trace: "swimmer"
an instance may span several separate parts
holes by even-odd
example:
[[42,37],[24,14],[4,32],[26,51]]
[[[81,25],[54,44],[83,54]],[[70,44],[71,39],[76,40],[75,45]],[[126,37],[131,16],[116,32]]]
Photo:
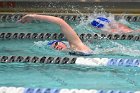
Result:
[[104,17],[98,17],[92,21],[91,24],[92,26],[100,30],[105,32],[116,33],[127,33],[136,32],[140,32],[140,30],[135,31],[127,26],[114,20],[110,21],[108,18]]
[[82,42],[79,37],[76,33],[72,28],[71,26],[66,23],[63,19],[57,17],[45,15],[29,14],[24,16],[17,22],[26,23],[31,22],[31,21],[35,19],[35,20],[39,20],[51,22],[56,24],[60,26],[62,32],[65,36],[68,41],[69,45],[67,45],[63,42],[58,40],[50,41],[48,44],[48,46],[50,46],[55,49],[57,50],[61,50],[65,51],[69,50],[69,54],[74,55],[84,56],[88,56],[93,54],[93,52],[88,46],[83,43]]

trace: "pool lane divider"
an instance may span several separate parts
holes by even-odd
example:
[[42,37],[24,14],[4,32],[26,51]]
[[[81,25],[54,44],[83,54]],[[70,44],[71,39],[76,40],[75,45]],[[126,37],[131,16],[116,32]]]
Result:
[[[63,35],[65,34],[59,33],[0,33],[0,40],[4,40],[17,39],[29,39],[44,40],[48,39],[51,40],[66,40],[65,36]],[[83,41],[87,41],[92,42],[96,39],[99,40],[103,39],[112,40],[127,40],[140,41],[140,34],[131,34],[133,33],[129,34],[116,34],[102,33],[96,34],[84,33],[80,33],[82,34],[78,34],[79,38]]]
[[50,88],[31,88],[17,87],[7,87],[3,86],[5,87],[0,87],[0,93],[140,93],[140,91],[128,91],[114,90],[103,90],[89,89],[90,90],[84,89],[64,89]]
[[103,66],[117,66],[132,67],[140,67],[140,59],[135,59],[119,58],[93,58],[77,57],[50,57],[42,56],[44,57],[30,56],[0,56],[0,62],[3,63],[11,63],[15,62],[24,63],[37,63],[52,64],[73,64],[87,66],[96,66],[94,67]]
[[[8,14],[0,14],[0,22],[6,22],[10,23],[11,22],[15,22],[21,18],[21,17],[25,15],[26,14],[20,14],[14,13],[10,14],[6,13]],[[65,20],[74,21],[86,20],[90,17],[88,15],[90,14],[84,15],[61,15],[57,14],[59,15],[52,15],[58,17],[59,17]],[[140,22],[140,15],[131,15],[127,14],[125,15],[124,13],[123,18],[126,20],[132,22]],[[117,20],[123,17],[121,16],[123,15],[115,15],[115,19]],[[34,20],[34,22],[39,22],[41,21]]]

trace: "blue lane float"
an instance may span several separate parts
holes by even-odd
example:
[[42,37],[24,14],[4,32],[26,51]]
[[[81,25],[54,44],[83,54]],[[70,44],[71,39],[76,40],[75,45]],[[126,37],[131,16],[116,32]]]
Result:
[[54,89],[46,88],[40,89],[42,88],[34,88],[36,89],[30,88],[25,88],[24,93],[60,93],[60,90],[58,89]]
[[140,66],[140,60],[138,59],[111,59],[109,60],[107,65],[112,66],[124,66],[129,67],[132,66],[130,67],[134,66],[133,67],[137,66],[135,67]]
[[78,65],[93,66],[117,66],[132,67],[140,67],[140,59],[137,59],[133,58],[135,59],[119,58],[93,58],[77,57],[49,57],[45,56],[41,57],[35,56],[0,56],[0,62],[3,63],[11,63],[15,62],[26,63],[37,63],[52,64],[74,64]]

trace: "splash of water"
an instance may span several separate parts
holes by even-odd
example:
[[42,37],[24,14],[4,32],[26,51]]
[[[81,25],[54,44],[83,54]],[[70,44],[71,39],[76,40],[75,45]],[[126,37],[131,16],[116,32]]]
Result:
[[[101,45],[99,45],[103,42],[97,44],[97,45],[94,46],[94,48],[93,47],[93,43],[92,45],[88,44],[89,46],[94,49],[94,52],[96,54],[119,54],[123,55],[121,54],[132,56],[140,56],[139,53],[140,55],[140,50],[137,48],[133,48],[133,46],[126,47],[126,46],[122,44],[115,41],[109,40],[104,41],[108,44],[107,45],[105,46],[109,46],[107,48],[105,47],[100,48]],[[80,24],[75,27],[75,31],[77,31],[76,29],[82,30],[82,34],[84,30],[85,33],[86,31],[87,33],[87,31],[91,33],[98,34],[98,33],[97,29],[94,28],[90,26],[91,21],[99,16],[103,16],[107,18],[112,21],[116,21],[114,15],[110,13],[106,13],[102,7],[98,8],[95,8],[95,12],[94,10],[93,14],[89,15],[87,20],[85,20],[85,17],[82,17],[80,23]],[[34,45],[43,49],[46,50],[46,48],[48,41],[37,41],[39,42],[34,42]],[[118,21],[123,23],[126,24],[131,24],[125,20],[123,16],[123,14]],[[78,10],[76,11],[82,15],[82,12],[81,14]],[[111,43],[109,44],[107,43]],[[138,45],[140,45],[139,43]]]
[[[95,19],[100,16],[103,17],[105,17],[109,19],[110,21],[115,23],[116,22],[115,17],[116,16],[110,13],[106,13],[104,9],[101,7],[96,7],[94,11],[91,15],[89,15],[87,20],[86,20],[83,18],[81,18],[80,24],[76,26],[75,30],[76,29],[77,30],[78,29],[82,30],[82,32],[97,34],[99,33],[99,30],[96,29],[90,25],[91,21]],[[130,46],[128,47],[117,42],[110,40],[106,40],[106,42],[110,42],[113,47],[114,48],[109,47],[111,48],[106,48],[102,47],[102,50],[100,47],[99,49],[100,45],[95,45],[94,49],[94,53],[97,54],[122,54],[132,56],[140,56],[140,50],[137,48],[133,48],[133,46]],[[121,15],[120,19],[116,20],[119,22],[130,27],[134,27],[135,26],[131,24],[124,19],[124,15]],[[93,43],[92,45],[88,44],[92,49],[93,47]],[[110,44],[107,45],[110,46]],[[139,43],[138,45],[140,45]]]
[[42,55],[43,54],[47,55],[49,51],[51,53],[52,52],[51,47],[50,49],[47,45],[48,41],[46,40],[44,41],[38,41],[33,43],[35,44],[31,47],[31,51],[33,51],[33,53],[38,53],[38,55],[41,54]]
[[[33,52],[34,53],[39,53],[37,54],[43,56],[46,55],[50,55],[48,56],[53,55],[59,56],[57,55],[63,56],[67,54],[64,52],[58,52],[58,50],[54,50],[54,49],[47,45],[49,41],[47,40],[43,41],[40,41],[34,42],[34,44],[31,49]],[[64,42],[66,44],[69,42]],[[58,53],[54,53],[54,51],[56,52]]]

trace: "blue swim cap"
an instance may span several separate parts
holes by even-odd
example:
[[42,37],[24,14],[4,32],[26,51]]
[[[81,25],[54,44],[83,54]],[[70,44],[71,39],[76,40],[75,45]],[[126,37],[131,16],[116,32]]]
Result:
[[62,42],[59,40],[52,40],[54,41],[50,41],[46,44],[48,45],[51,45],[56,42]]
[[102,28],[103,28],[105,24],[110,22],[107,18],[103,17],[97,17],[96,19],[91,22],[91,24],[93,27]]

